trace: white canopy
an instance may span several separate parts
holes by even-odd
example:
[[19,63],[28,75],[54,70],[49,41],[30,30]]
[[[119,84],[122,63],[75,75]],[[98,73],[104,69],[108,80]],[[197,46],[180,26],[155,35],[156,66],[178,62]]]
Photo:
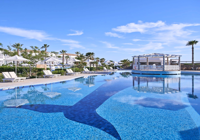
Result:
[[[22,61],[31,61],[29,60],[17,55],[4,59],[7,61],[14,61],[16,62],[19,61],[17,62]],[[15,72],[17,75],[17,64],[15,62]]]
[[94,60],[87,59],[85,62],[94,62]]
[[74,58],[73,61],[76,62],[80,62],[80,60]]
[[181,57],[181,55],[177,55],[171,54],[172,55],[168,54],[158,53],[153,53],[151,54],[146,54],[134,56],[132,57],[163,57],[163,56],[171,58],[177,57]]
[[31,61],[29,60],[17,55],[4,59],[7,61]]
[[62,62],[62,61],[56,58],[52,57],[45,59],[44,62]]

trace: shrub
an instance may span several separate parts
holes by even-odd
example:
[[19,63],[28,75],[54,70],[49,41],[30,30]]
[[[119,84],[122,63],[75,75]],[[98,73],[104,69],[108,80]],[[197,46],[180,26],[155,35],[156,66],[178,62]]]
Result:
[[73,70],[71,71],[78,72],[82,72],[84,70],[82,68],[74,67],[70,68]]
[[0,82],[3,82],[2,78],[3,79],[4,78],[1,72],[0,74]]
[[96,71],[96,67],[85,67],[89,70],[92,71]]
[[[17,75],[19,75],[25,77],[29,77],[30,67],[17,67]],[[41,68],[32,68],[31,73],[32,76],[37,76],[35,75],[39,76],[42,76],[43,74],[43,70],[45,69]],[[9,72],[14,71],[15,73],[15,67],[7,66],[0,66],[0,73],[5,72]]]
[[55,74],[59,74],[64,75],[66,74],[66,71],[64,70],[56,70],[51,73]]

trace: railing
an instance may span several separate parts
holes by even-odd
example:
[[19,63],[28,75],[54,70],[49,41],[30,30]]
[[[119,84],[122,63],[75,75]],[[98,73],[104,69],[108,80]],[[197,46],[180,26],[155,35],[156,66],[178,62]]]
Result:
[[[140,70],[155,71],[153,70],[158,71],[162,71],[163,69],[163,65],[140,65]],[[171,71],[175,70],[179,70],[179,65],[165,65],[165,71],[167,71],[171,70]],[[138,70],[138,65],[133,65],[133,69],[136,70]]]
[[179,70],[179,65],[165,65],[165,69],[166,71],[171,70]]

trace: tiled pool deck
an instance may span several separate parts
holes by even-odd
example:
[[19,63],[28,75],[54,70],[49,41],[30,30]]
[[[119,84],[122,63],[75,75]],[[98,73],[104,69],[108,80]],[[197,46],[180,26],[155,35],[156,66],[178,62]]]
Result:
[[62,76],[55,78],[43,78],[27,79],[23,81],[19,82],[4,82],[6,83],[1,82],[0,85],[0,90],[2,90],[11,89],[15,87],[28,86],[32,85],[45,84],[50,83],[63,81],[70,80],[81,77],[85,77],[93,75],[100,75],[98,74],[81,74],[77,75],[72,75],[66,76]]

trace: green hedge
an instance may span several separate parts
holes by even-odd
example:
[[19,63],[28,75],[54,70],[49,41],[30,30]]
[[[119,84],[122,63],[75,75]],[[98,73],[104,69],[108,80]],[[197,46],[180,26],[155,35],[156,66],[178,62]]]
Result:
[[[8,72],[15,71],[15,67],[5,66],[0,66],[0,73],[4,72]],[[30,68],[28,67],[17,67],[17,72],[19,73],[23,73],[24,71],[25,70],[29,72],[30,70]],[[33,68],[33,71],[36,72],[43,72],[44,68]]]
[[56,70],[51,73],[55,74],[59,74],[64,75],[66,74],[66,71],[64,70]]
[[0,82],[3,82],[2,78],[3,79],[4,78],[2,74],[0,72]]

